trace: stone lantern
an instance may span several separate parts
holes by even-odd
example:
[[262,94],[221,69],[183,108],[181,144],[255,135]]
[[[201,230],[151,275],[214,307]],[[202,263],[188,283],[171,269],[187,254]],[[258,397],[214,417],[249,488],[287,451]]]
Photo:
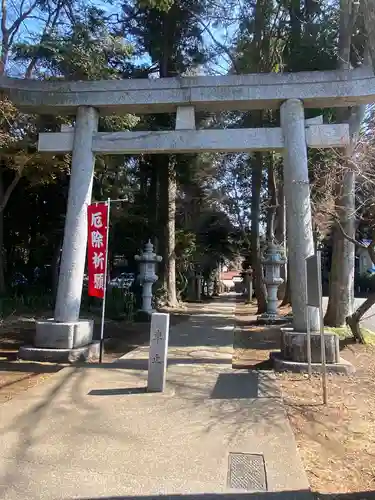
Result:
[[162,257],[154,253],[151,241],[150,240],[146,243],[144,252],[140,255],[135,255],[135,260],[139,262],[140,265],[138,278],[142,288],[142,306],[141,310],[146,313],[151,314],[153,313],[152,304],[152,285],[157,281],[158,277],[156,274],[156,264],[162,262]]
[[268,246],[263,256],[262,263],[264,267],[264,271],[263,282],[265,283],[267,290],[267,311],[256,319],[260,322],[267,323],[287,322],[285,318],[279,315],[277,310],[278,304],[278,299],[277,294],[278,288],[284,281],[280,276],[281,267],[287,262],[282,248],[271,241]]

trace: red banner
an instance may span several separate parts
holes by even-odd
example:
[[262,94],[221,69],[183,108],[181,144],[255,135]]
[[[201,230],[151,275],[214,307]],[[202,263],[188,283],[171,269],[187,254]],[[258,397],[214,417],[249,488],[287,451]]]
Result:
[[107,246],[108,209],[107,204],[102,203],[100,204],[93,204],[88,206],[88,295],[100,298],[104,298],[106,283]]

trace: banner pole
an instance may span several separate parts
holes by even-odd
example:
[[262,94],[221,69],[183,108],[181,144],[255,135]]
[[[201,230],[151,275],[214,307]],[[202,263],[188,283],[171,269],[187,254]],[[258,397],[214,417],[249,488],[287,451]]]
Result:
[[100,346],[99,363],[101,364],[103,359],[104,347],[104,327],[105,317],[106,297],[107,285],[108,263],[108,246],[109,238],[110,216],[110,207],[111,201],[109,197],[107,200],[107,217],[106,240],[106,252],[104,274],[104,285],[102,307],[101,327],[100,336]]

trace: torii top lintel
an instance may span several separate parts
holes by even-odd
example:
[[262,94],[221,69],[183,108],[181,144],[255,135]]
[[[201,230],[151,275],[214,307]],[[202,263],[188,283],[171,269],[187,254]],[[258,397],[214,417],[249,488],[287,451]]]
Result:
[[197,110],[217,111],[226,110],[277,109],[286,99],[300,98],[306,107],[324,108],[353,106],[375,102],[375,76],[371,68],[360,68],[354,70],[314,72],[250,74],[244,75],[189,77],[154,79],[138,79],[70,82],[66,81],[46,81],[19,79],[0,77],[0,90],[6,93],[17,106],[25,112],[55,114],[74,114],[78,106],[92,106],[98,109],[101,114],[122,114],[129,113],[142,114],[174,112],[178,106],[191,105]]

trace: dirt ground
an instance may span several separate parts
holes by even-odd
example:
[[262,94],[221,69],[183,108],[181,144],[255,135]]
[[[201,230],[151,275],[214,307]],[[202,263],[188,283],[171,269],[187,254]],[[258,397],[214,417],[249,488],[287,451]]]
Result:
[[[374,497],[375,483],[375,347],[350,344],[341,350],[341,355],[356,367],[356,374],[350,377],[339,375],[328,375],[328,406],[322,405],[322,389],[320,376],[314,376],[310,382],[306,375],[289,373],[278,374],[289,418],[295,434],[299,450],[312,488],[317,493],[317,498],[336,498],[336,494],[345,494],[345,500],[366,500]],[[238,366],[250,366],[256,369],[271,369],[268,359],[270,350],[278,350],[280,336],[276,328],[259,327],[249,323],[255,319],[255,308],[239,304],[237,308],[237,326],[235,334],[235,345],[234,364]]]
[[[18,349],[21,345],[32,344],[35,330],[35,317],[20,316],[6,320],[0,326],[0,404],[9,400],[18,394],[42,382],[54,373],[62,369],[65,365],[49,363],[37,363],[17,360]],[[108,320],[105,326],[105,352],[103,362],[111,362],[135,348],[148,342],[150,324],[143,322],[136,322],[132,323],[123,321],[119,322]],[[189,313],[189,306],[183,305],[180,309],[171,311],[170,321],[171,325],[184,320]],[[94,338],[100,338],[100,322],[95,320]]]

